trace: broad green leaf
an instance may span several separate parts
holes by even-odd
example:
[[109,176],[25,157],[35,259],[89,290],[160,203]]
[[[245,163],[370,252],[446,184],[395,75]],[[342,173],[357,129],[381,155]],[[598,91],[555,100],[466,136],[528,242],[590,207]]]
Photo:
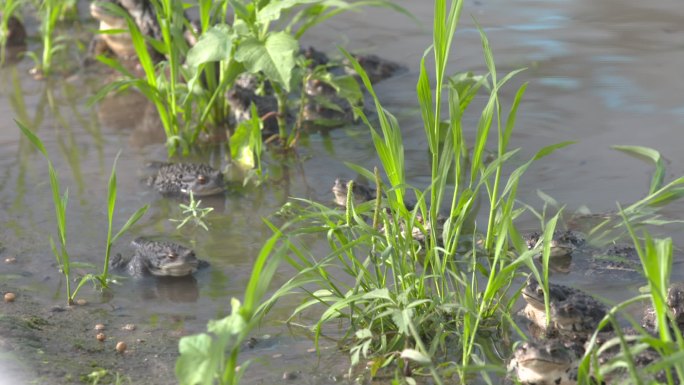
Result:
[[277,82],[287,91],[290,92],[290,84],[295,63],[295,54],[299,48],[298,42],[290,35],[284,32],[269,34],[265,41],[261,41],[254,37],[247,38],[239,45],[235,55],[235,60],[242,62],[249,71],[253,73],[263,72],[269,80]]
[[231,157],[234,163],[239,165],[242,160],[240,158],[243,154],[244,149],[249,149],[249,140],[252,127],[251,121],[244,121],[239,124],[235,131],[231,136],[229,140]]
[[192,67],[196,67],[201,64],[209,62],[222,61],[229,60],[231,56],[232,40],[232,36],[229,25],[216,25],[204,32],[197,43],[188,51],[186,64]]
[[375,289],[363,295],[362,298],[367,300],[372,299],[383,299],[388,301],[393,302],[388,289],[387,288],[383,288],[381,289]]
[[408,334],[409,330],[408,323],[409,321],[405,318],[402,310],[395,309],[390,311],[390,315],[392,320],[397,328],[397,332],[403,334]]
[[431,362],[430,358],[426,355],[416,350],[412,349],[406,349],[401,352],[401,358],[404,359],[408,359],[412,361],[416,362],[420,364],[430,364]]
[[281,16],[281,12],[300,5],[319,3],[322,0],[283,0],[279,1],[272,1],[267,5],[258,11],[257,16],[257,23],[264,25],[272,21],[279,20]]
[[179,340],[179,349],[180,355],[176,362],[175,372],[180,384],[189,385],[210,385],[214,383],[214,378],[220,367],[223,363],[223,354],[220,354],[224,347],[220,347],[219,354],[215,354],[214,344],[211,336],[205,333],[196,335],[184,337]]
[[243,3],[243,1],[237,0],[228,0],[231,5],[233,8],[237,17],[242,20],[247,21],[251,21],[249,20],[253,18],[252,17],[251,9],[248,9]]

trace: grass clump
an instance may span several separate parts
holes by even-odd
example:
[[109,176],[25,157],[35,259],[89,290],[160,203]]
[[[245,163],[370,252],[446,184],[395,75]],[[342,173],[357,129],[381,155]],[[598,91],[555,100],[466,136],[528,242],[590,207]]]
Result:
[[[436,0],[433,44],[422,60],[417,92],[432,161],[432,183],[424,192],[405,183],[403,144],[397,119],[382,107],[363,69],[350,55],[346,54],[375,102],[380,128],[376,129],[360,110],[356,111],[371,129],[371,135],[384,170],[384,179],[358,166],[349,166],[377,184],[378,192],[376,201],[355,206],[350,195],[345,213],[308,201],[289,229],[293,256],[289,261],[300,273],[285,286],[293,290],[307,283],[309,299],[293,312],[299,314],[317,305],[323,305],[325,310],[313,327],[318,338],[325,323],[345,319],[351,324],[345,339],[355,365],[363,358],[374,358],[371,374],[393,362],[398,362],[404,373],[409,375],[415,367],[425,367],[437,383],[443,383],[442,376],[455,372],[462,382],[484,364],[483,331],[496,332],[502,320],[508,319],[514,300],[508,293],[521,265],[535,266],[531,263],[535,251],[526,249],[512,222],[523,211],[515,205],[517,187],[523,173],[535,161],[568,144],[562,143],[544,148],[505,177],[504,168],[517,151],[507,148],[526,84],[518,89],[507,116],[502,113],[499,91],[519,70],[510,73],[499,79],[485,34],[480,32],[488,73],[482,76],[462,75],[448,79],[444,71],[463,2]],[[464,134],[462,117],[477,92],[483,88],[489,90],[488,100],[480,116],[472,152]],[[311,234],[325,234],[330,251],[323,259],[312,256],[306,244]],[[488,220],[484,232],[479,233],[473,220],[483,196],[487,198]],[[427,53],[434,53],[436,82],[431,85],[426,64]],[[486,162],[485,145],[493,141],[497,142],[497,158],[491,162]],[[448,354],[459,357],[449,363],[440,363],[436,357]],[[408,196],[415,196],[417,203],[407,206]],[[444,120],[441,108],[448,105],[448,118]],[[448,214],[441,214],[440,207],[449,206]],[[517,258],[510,253],[511,246],[517,250]],[[545,235],[550,239],[553,223]],[[454,183],[452,191],[447,189],[447,183]]]

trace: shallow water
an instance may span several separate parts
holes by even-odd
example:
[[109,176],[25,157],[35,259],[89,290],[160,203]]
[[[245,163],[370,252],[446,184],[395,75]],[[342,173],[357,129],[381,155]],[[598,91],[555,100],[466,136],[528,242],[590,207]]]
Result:
[[[43,140],[60,175],[63,188],[69,187],[69,248],[73,259],[97,264],[101,260],[106,238],[106,187],[111,165],[119,150],[116,228],[141,205],[150,204],[148,215],[116,247],[115,252],[128,253],[127,241],[141,235],[184,240],[213,265],[182,287],[152,281],[114,287],[111,298],[103,298],[86,286],[81,293],[92,303],[111,307],[132,323],[182,329],[189,333],[203,331],[208,320],[228,313],[229,297],[240,297],[249,276],[252,262],[270,232],[262,221],[293,196],[331,202],[330,186],[336,176],[354,177],[342,162],[349,160],[371,168],[378,163],[366,128],[349,127],[307,137],[299,148],[299,163],[285,167],[270,159],[270,174],[278,181],[256,189],[229,192],[224,199],[212,200],[211,231],[196,230],[176,231],[168,218],[181,216],[177,201],[162,198],[144,185],[146,162],[165,159],[159,132],[143,102],[133,94],[110,99],[89,109],[86,98],[97,90],[96,79],[80,75],[48,82],[35,81],[26,73],[31,64],[27,61],[0,69],[0,199],[0,240],[5,249],[1,256],[15,255],[17,264],[0,264],[0,280],[29,292],[46,305],[62,301],[63,282],[54,265],[47,235],[55,233],[46,162],[21,136],[11,117],[30,123]],[[615,202],[630,203],[646,194],[652,169],[647,163],[610,149],[611,144],[649,145],[667,157],[668,180],[683,174],[684,152],[678,150],[684,139],[684,84],[678,77],[684,57],[682,18],[684,11],[677,0],[647,4],[637,1],[498,1],[466,1],[456,38],[450,70],[482,73],[485,67],[473,18],[486,30],[500,74],[525,66],[529,68],[502,91],[502,99],[508,104],[521,82],[530,82],[510,145],[521,148],[523,160],[545,145],[567,140],[578,142],[536,163],[526,174],[519,190],[519,199],[536,207],[543,205],[535,191],[542,190],[572,210],[585,205],[595,212],[615,209]],[[420,58],[431,39],[432,4],[426,0],[399,1],[424,24],[420,27],[404,16],[377,8],[336,18],[307,35],[302,43],[332,52],[337,44],[358,52],[371,52],[407,65],[409,72],[381,83],[375,88],[387,109],[397,114],[404,132],[408,182],[424,188],[430,173],[425,140],[414,92]],[[277,321],[288,317],[291,303],[277,307],[261,333],[284,335],[274,351],[290,353],[283,358],[264,358],[273,373],[300,368],[304,383],[326,383],[331,379],[312,373],[344,372],[346,359],[331,354],[313,371],[306,350],[313,345],[306,338],[288,338]],[[587,283],[589,290],[615,300],[635,293],[618,284],[608,287]],[[261,370],[254,370],[247,383],[270,383]],[[676,219],[683,212],[681,203],[667,207],[664,213]],[[466,116],[466,125],[472,137],[477,115]],[[519,226],[530,229],[539,225],[528,217]],[[274,281],[274,286],[290,277],[286,268]],[[218,165],[221,156],[212,155],[209,160]],[[472,108],[474,112],[484,100],[481,96]]]

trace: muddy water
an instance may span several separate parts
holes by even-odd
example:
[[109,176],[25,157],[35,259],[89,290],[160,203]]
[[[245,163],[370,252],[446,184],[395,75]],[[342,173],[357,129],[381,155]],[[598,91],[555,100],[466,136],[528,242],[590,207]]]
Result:
[[[47,237],[55,233],[46,162],[20,135],[11,117],[29,122],[44,141],[64,186],[69,188],[69,252],[76,261],[99,264],[106,238],[106,185],[111,164],[119,150],[116,227],[140,206],[150,204],[148,215],[116,247],[115,252],[130,253],[126,243],[136,236],[162,237],[185,241],[213,266],[195,275],[194,280],[171,284],[156,281],[126,282],[104,297],[86,287],[81,296],[89,301],[89,309],[78,314],[88,322],[133,323],[166,342],[164,346],[137,344],[138,356],[159,349],[167,359],[157,377],[160,384],[173,382],[172,352],[180,335],[204,330],[207,320],[227,314],[230,296],[241,296],[255,256],[270,233],[262,222],[292,196],[331,201],[329,188],[335,176],[355,176],[341,162],[350,160],[370,168],[378,164],[366,128],[348,127],[308,137],[299,150],[300,162],[286,167],[271,159],[268,166],[274,181],[258,189],[233,189],[224,199],[212,200],[211,232],[195,229],[177,231],[168,218],[181,216],[177,201],[162,198],[144,186],[147,161],[165,159],[154,115],[134,93],[109,99],[92,108],[86,106],[87,95],[95,93],[98,79],[83,75],[47,82],[35,82],[26,73],[31,64],[27,60],[0,70],[0,196],[0,241],[4,247],[1,257],[16,256],[17,264],[0,264],[0,282],[34,299],[43,310],[62,302],[63,280],[56,270]],[[613,209],[616,202],[632,202],[647,192],[651,168],[646,163],[610,149],[613,144],[645,145],[660,150],[667,160],[669,179],[683,174],[684,153],[678,150],[684,139],[684,84],[678,75],[684,58],[684,8],[675,0],[646,5],[638,1],[481,1],[466,1],[450,68],[454,71],[484,72],[484,64],[473,16],[487,31],[500,74],[525,66],[529,68],[511,83],[530,82],[511,143],[529,158],[539,147],[566,140],[578,142],[532,166],[520,187],[520,200],[538,207],[542,205],[535,192],[542,189],[572,210],[586,204],[593,212]],[[376,89],[386,107],[398,116],[404,132],[408,182],[424,187],[430,179],[425,140],[414,95],[419,60],[430,40],[432,8],[430,1],[399,1],[424,24],[420,27],[401,15],[375,9],[342,16],[317,29],[302,42],[331,52],[337,44],[358,52],[371,52],[408,65],[409,72],[379,84]],[[285,371],[301,371],[298,382],[319,384],[333,382],[345,373],[346,358],[330,351],[319,360],[306,351],[313,344],[303,336],[292,337],[276,322],[288,316],[292,303],[279,306],[257,335],[268,334],[271,342],[261,351],[248,354],[261,358],[257,367],[246,375],[248,383],[273,383]],[[43,374],[34,367],[21,364],[30,358],[18,357],[0,360],[26,381]],[[593,285],[589,289],[619,300],[625,291],[621,285],[604,288]],[[124,360],[107,367],[137,379]],[[677,203],[664,211],[675,218],[684,210]],[[466,116],[466,125],[472,137],[477,115]],[[516,90],[513,85],[503,90],[503,100],[510,101]],[[283,283],[291,273],[285,268],[273,283]],[[74,369],[73,376],[90,373],[91,367]],[[221,157],[208,153],[207,160],[219,166]],[[537,224],[528,218],[520,226],[533,229]],[[57,383],[65,375],[46,372]]]

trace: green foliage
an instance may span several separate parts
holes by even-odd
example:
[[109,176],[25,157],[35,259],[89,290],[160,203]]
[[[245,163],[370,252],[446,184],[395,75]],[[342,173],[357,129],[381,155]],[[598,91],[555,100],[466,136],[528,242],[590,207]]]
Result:
[[113,244],[120,236],[126,232],[147,212],[149,205],[145,205],[132,214],[126,222],[113,237],[112,234],[113,225],[112,225],[117,193],[116,165],[120,152],[119,152],[113,164],[108,184],[108,198],[107,202],[108,210],[107,209],[108,217],[107,240],[105,258],[101,275],[95,277],[103,288],[108,287],[109,277],[108,270],[110,263],[111,248]]
[[263,246],[255,262],[245,293],[242,303],[236,298],[231,299],[231,314],[223,319],[208,322],[207,333],[180,338],[179,345],[180,356],[176,363],[176,374],[181,385],[211,385],[215,384],[228,385],[238,384],[241,377],[248,366],[248,363],[241,364],[238,371],[238,355],[243,344],[246,340],[250,331],[258,324],[277,296],[276,294],[268,301],[261,303],[264,296],[280,262],[287,250],[287,245],[278,245],[281,234],[277,232]]
[[268,35],[263,41],[251,36],[244,38],[238,46],[233,59],[243,64],[248,71],[255,74],[262,71],[267,79],[283,87],[285,91],[289,92],[295,63],[295,55],[299,48],[298,42],[290,35],[284,32],[276,32]]
[[258,184],[263,180],[265,176],[262,169],[261,158],[263,148],[261,129],[262,125],[257,113],[256,107],[252,104],[251,109],[251,119],[240,123],[229,140],[230,153],[234,170],[247,175],[242,178],[245,184],[254,178]]
[[[382,107],[363,69],[348,53],[344,52],[373,98],[378,115],[379,128],[374,127],[359,108],[356,112],[368,126],[388,184],[384,187],[380,176],[375,177],[378,193],[376,201],[354,206],[352,197],[348,195],[346,212],[342,213],[312,202],[301,208],[297,219],[287,225],[292,240],[316,234],[326,234],[330,250],[324,258],[309,256],[305,238],[293,246],[294,258],[289,261],[300,273],[285,286],[295,289],[312,282],[319,288],[306,291],[311,297],[295,310],[293,315],[317,305],[324,305],[323,313],[313,328],[318,339],[325,323],[340,319],[350,321],[349,340],[352,366],[371,356],[375,364],[370,374],[401,357],[404,365],[425,367],[437,383],[442,383],[441,374],[445,368],[432,361],[436,352],[447,350],[447,341],[460,347],[460,364],[453,368],[463,380],[468,372],[485,361],[476,348],[484,330],[490,329],[493,321],[506,318],[515,301],[507,294],[521,266],[529,266],[540,279],[547,278],[551,236],[558,217],[549,222],[545,231],[543,246],[544,270],[539,274],[531,260],[539,250],[528,250],[512,223],[523,210],[515,206],[518,182],[531,163],[570,143],[561,143],[543,148],[504,179],[503,168],[518,151],[507,149],[525,84],[519,89],[504,121],[498,92],[518,71],[513,71],[499,80],[486,37],[482,32],[483,50],[489,73],[483,76],[459,75],[446,79],[446,62],[462,4],[461,0],[452,2],[448,12],[446,1],[435,2],[435,20],[433,50],[436,66],[435,85],[430,82],[423,57],[417,92],[432,161],[432,184],[423,192],[405,184],[403,143],[397,119]],[[461,119],[470,102],[483,84],[489,91],[489,99],[481,115],[472,153],[467,150]],[[484,194],[488,198],[489,218],[485,232],[479,235],[471,220],[479,206],[478,197]],[[497,142],[497,158],[491,162],[485,161],[485,144]],[[442,218],[438,209],[447,198],[452,202],[448,214]],[[414,194],[418,200],[411,211],[407,210],[406,197]],[[449,118],[443,121],[441,109],[448,94]],[[375,174],[352,165],[353,169],[372,179]],[[447,194],[447,180],[454,181],[451,198]],[[509,241],[515,248],[519,257],[511,258]],[[492,138],[492,128],[496,128],[497,135]],[[381,201],[386,195],[388,208]],[[370,225],[365,217],[373,217]],[[423,241],[415,240],[416,233]]]
[[0,66],[4,65],[6,57],[6,50],[7,40],[9,32],[8,27],[9,20],[17,14],[23,4],[27,0],[2,0],[0,3],[0,14],[2,17],[0,20]]
[[52,74],[53,70],[53,56],[67,47],[60,41],[64,40],[55,36],[55,27],[69,6],[69,2],[61,0],[43,0],[38,10],[41,24],[39,30],[43,44],[42,53],[40,57],[32,51],[26,54],[35,61],[35,66],[33,72],[42,76],[48,76]]
[[[307,71],[298,58],[300,37],[306,30],[337,14],[364,6],[383,6],[406,13],[402,8],[384,0],[350,2],[322,0],[299,0],[247,2],[237,0],[216,2],[199,1],[198,6],[202,31],[197,44],[188,50],[181,36],[184,15],[180,0],[153,1],[163,35],[159,42],[142,35],[132,19],[116,6],[107,6],[115,13],[127,18],[129,29],[145,75],[144,79],[137,78],[113,59],[97,58],[123,74],[124,79],[105,86],[92,101],[101,98],[113,90],[134,86],[153,102],[158,111],[167,136],[167,145],[170,155],[181,149],[186,155],[202,131],[223,130],[229,113],[225,98],[226,90],[230,89],[239,74],[248,72],[259,76],[271,85],[278,103],[277,117],[281,141],[289,148],[296,143],[298,125],[289,132],[285,116],[287,112],[288,94],[300,86],[300,80]],[[149,44],[165,54],[167,59],[155,66],[146,49]],[[230,7],[235,19],[231,27],[224,22]],[[186,57],[185,66],[181,66],[182,57]]]
[[[670,285],[670,274],[672,270],[672,259],[673,251],[671,238],[655,239],[645,230],[642,237],[638,238],[635,230],[628,220],[627,213],[620,209],[620,214],[636,248],[647,280],[648,293],[627,300],[613,306],[587,344],[586,352],[580,364],[578,383],[600,383],[612,378],[615,382],[616,376],[623,382],[636,383],[648,383],[658,374],[658,380],[671,384],[681,383],[684,378],[684,365],[681,360],[684,341],[680,327],[676,321],[677,315],[672,313],[666,302]],[[658,333],[655,335],[637,325],[638,334],[626,336],[623,329],[614,316],[619,312],[625,312],[629,306],[638,303],[643,304],[644,300],[650,301],[653,308]],[[660,355],[660,359],[654,361],[644,367],[636,367],[635,356],[647,349],[652,349]],[[597,341],[598,333],[611,323],[616,336],[598,346]],[[610,349],[619,349],[619,352],[608,360],[604,359],[600,364],[597,357]],[[660,377],[664,372],[664,377]]]
[[178,223],[176,229],[180,229],[188,223],[190,222],[197,227],[201,227],[207,231],[209,231],[208,227],[204,219],[213,209],[212,207],[200,208],[201,200],[195,201],[194,196],[192,191],[190,191],[190,201],[188,205],[181,203],[179,206],[185,216],[181,219],[177,219],[171,218],[170,221]]
[[113,165],[109,181],[108,198],[108,218],[107,241],[102,275],[87,274],[80,279],[75,289],[71,291],[71,280],[70,271],[75,262],[71,261],[67,248],[67,235],[66,212],[68,201],[68,189],[61,195],[58,175],[40,138],[19,121],[15,121],[24,135],[41,153],[47,160],[56,219],[58,238],[57,244],[51,236],[50,243],[52,251],[57,261],[57,265],[65,277],[66,286],[67,304],[72,305],[75,297],[82,286],[88,282],[98,283],[101,287],[106,288],[109,281],[108,268],[112,244],[144,215],[148,208],[147,204],[135,212],[112,238],[112,226],[113,216],[116,200],[116,159]]

